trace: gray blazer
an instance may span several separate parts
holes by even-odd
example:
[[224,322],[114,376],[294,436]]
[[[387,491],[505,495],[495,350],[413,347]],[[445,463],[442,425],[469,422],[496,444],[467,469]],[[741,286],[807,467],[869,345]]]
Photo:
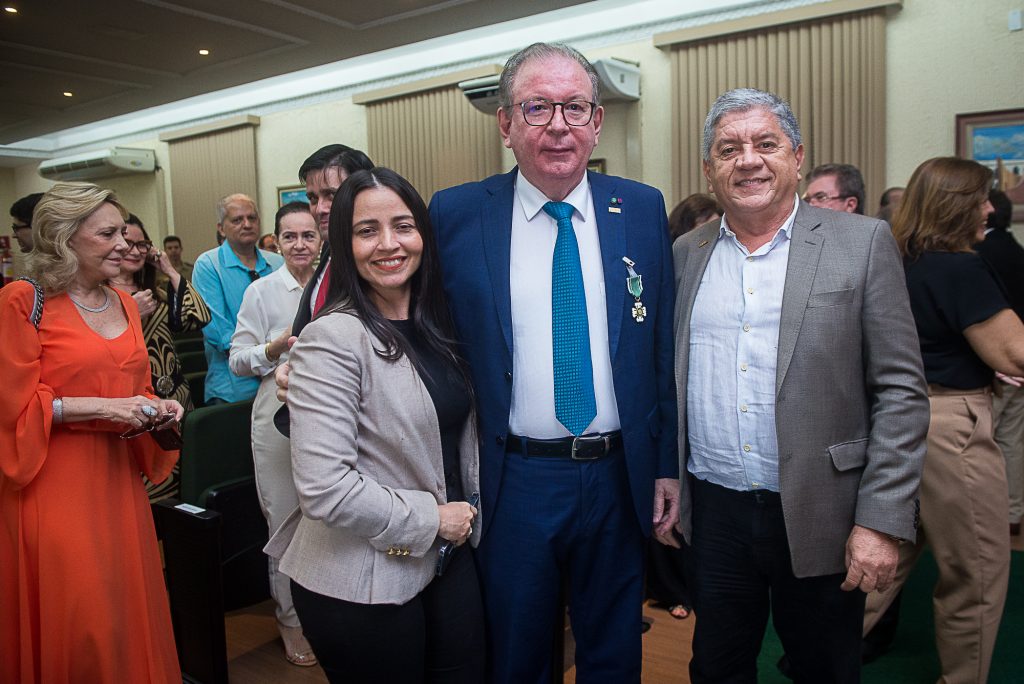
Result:
[[[375,341],[356,316],[336,311],[307,324],[291,352],[290,394],[292,467],[299,500],[298,507],[271,537],[265,551],[280,561],[280,570],[309,590],[351,602],[403,604],[418,594],[433,579],[440,543],[438,505],[446,502],[440,435],[435,409],[427,389],[407,357],[391,363],[374,353]],[[467,494],[479,491],[478,454],[474,415],[469,416],[459,442],[462,484]],[[481,525],[475,524],[470,544],[477,545]]]
[[[904,539],[916,538],[917,496],[929,421],[929,407],[915,323],[910,308],[902,262],[888,223],[874,219],[815,208],[801,202],[793,225],[782,305],[777,358],[776,403],[780,490],[795,576],[804,577],[845,572],[845,544],[854,523]],[[673,248],[677,291],[675,330],[681,488],[681,520],[686,540],[690,541],[692,501],[688,469],[687,400],[690,321],[697,290],[718,238],[720,221],[700,227],[676,241]]]

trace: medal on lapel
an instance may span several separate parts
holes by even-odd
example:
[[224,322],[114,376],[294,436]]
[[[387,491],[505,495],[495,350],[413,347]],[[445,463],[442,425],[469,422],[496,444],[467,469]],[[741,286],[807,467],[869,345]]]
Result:
[[643,292],[642,277],[634,270],[635,262],[624,256],[623,261],[626,265],[628,271],[627,284],[627,291],[633,296],[635,300],[632,307],[632,316],[638,324],[644,322],[647,315],[647,310],[640,298]]

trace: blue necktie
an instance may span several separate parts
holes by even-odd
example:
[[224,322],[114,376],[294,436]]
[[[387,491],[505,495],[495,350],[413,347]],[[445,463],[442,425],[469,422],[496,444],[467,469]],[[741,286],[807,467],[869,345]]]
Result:
[[574,209],[572,205],[562,202],[547,202],[542,209],[557,222],[558,232],[553,255],[552,274],[552,328],[555,412],[557,418],[573,435],[580,436],[597,416],[585,292],[579,250],[571,219]]

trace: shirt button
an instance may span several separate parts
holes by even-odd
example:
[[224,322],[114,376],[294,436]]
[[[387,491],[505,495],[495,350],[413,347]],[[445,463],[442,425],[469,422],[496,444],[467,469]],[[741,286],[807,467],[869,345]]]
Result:
[[756,482],[752,482],[752,487],[757,488],[761,486],[761,484]]
[[747,258],[746,256],[746,261],[751,262],[753,261],[753,257],[752,256],[748,256]]
[[746,372],[748,368],[747,364],[745,363],[741,363],[740,366],[740,370],[744,372]]
[[745,444],[744,446],[743,444],[743,449],[745,452],[749,452],[751,451],[751,447],[749,444]]
[[751,325],[747,323],[743,325],[743,331],[745,332],[749,332],[751,326],[749,326]]
[[746,413],[748,410],[748,406],[745,404],[744,404],[740,406],[741,413],[742,412]]
[[747,288],[746,292],[748,293],[746,294],[751,294],[751,296],[754,292],[753,288]]

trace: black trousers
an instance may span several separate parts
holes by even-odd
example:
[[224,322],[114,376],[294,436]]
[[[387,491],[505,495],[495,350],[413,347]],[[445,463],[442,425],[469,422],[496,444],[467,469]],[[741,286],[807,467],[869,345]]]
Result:
[[739,492],[694,479],[693,494],[694,505],[692,546],[687,549],[687,568],[696,619],[690,675],[692,683],[757,683],[756,663],[769,615],[791,661],[795,681],[817,684],[860,681],[860,653],[865,595],[859,590],[844,592],[839,588],[846,574],[799,578],[793,574],[780,496],[772,492]]
[[442,576],[433,580],[421,593],[403,605],[353,603],[315,593],[292,581],[292,596],[304,633],[331,684],[375,684],[385,681],[394,684],[478,684],[484,680],[485,650],[483,611],[475,565],[468,547],[463,546],[457,552]]

